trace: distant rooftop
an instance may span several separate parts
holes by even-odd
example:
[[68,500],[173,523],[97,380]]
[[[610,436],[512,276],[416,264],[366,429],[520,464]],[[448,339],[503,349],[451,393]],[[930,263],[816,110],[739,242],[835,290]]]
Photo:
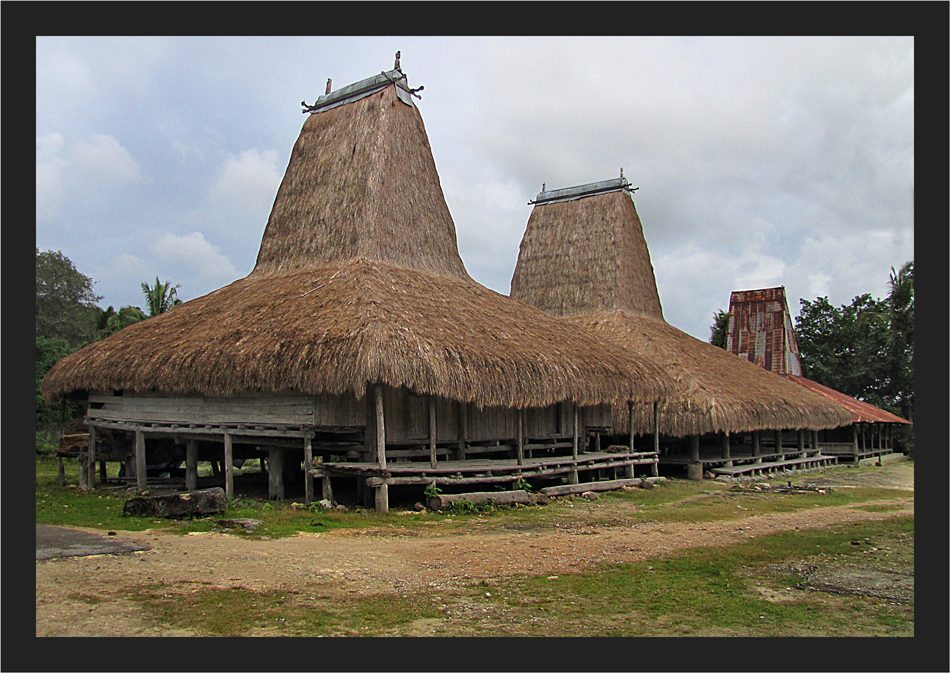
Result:
[[530,201],[528,205],[545,205],[558,202],[577,199],[621,190],[629,192],[635,191],[639,188],[631,188],[629,181],[623,176],[621,168],[621,177],[614,179],[554,190],[541,191],[534,201]]

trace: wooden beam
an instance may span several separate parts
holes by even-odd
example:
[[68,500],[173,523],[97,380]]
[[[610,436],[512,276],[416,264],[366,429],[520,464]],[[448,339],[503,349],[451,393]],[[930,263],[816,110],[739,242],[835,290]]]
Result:
[[198,462],[197,457],[197,443],[195,439],[188,439],[186,446],[186,469],[185,486],[186,490],[197,490],[197,478],[198,474],[197,467]]
[[517,411],[517,465],[524,465],[524,410],[520,408]]
[[431,394],[427,396],[428,416],[429,448],[430,465],[437,468],[437,458],[436,449],[437,439],[436,416],[436,400]]
[[388,490],[388,484],[383,483],[375,488],[375,512],[383,514],[388,513],[389,509]]
[[95,426],[89,425],[88,456],[86,464],[86,488],[89,490],[94,490],[96,481],[95,468],[95,451],[96,431]]
[[635,431],[633,409],[633,402],[629,400],[627,404],[628,410],[628,424],[629,446],[632,453],[635,449],[634,447]]
[[226,497],[234,498],[234,476],[233,453],[233,441],[231,435],[225,431],[224,436],[224,461],[225,483],[225,491]]
[[460,400],[459,405],[459,433],[458,460],[466,460],[466,454],[468,438],[468,403]]
[[313,477],[310,472],[313,463],[312,454],[312,447],[311,438],[307,437],[304,440],[304,460],[303,465],[305,489],[305,504],[313,503],[314,491]]
[[[378,466],[384,469],[386,468],[386,437],[384,407],[383,390],[383,386],[381,382],[374,385],[375,416],[376,424],[376,455]],[[387,499],[387,512],[388,510],[388,497]]]
[[136,430],[135,435],[135,459],[136,487],[139,492],[146,490],[147,484],[147,477],[146,454],[144,433],[140,430]]
[[274,447],[270,447],[268,455],[268,497],[272,500],[283,500],[285,495],[284,482],[284,453],[281,449]]

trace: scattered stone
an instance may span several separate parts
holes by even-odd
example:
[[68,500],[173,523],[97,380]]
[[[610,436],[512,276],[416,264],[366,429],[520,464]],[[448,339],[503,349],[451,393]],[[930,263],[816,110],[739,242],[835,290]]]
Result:
[[124,505],[124,514],[128,516],[141,517],[162,517],[167,518],[190,517],[225,512],[227,506],[224,490],[219,487],[214,488],[151,496],[146,494],[128,499]]
[[329,499],[323,499],[318,502],[318,504],[322,509],[327,510],[333,509],[334,505]]
[[597,493],[592,491],[588,491],[581,494],[581,498],[582,497],[590,501],[594,501],[598,499]]
[[416,502],[413,507],[416,511],[420,512],[425,510],[427,508],[420,502]]
[[654,483],[645,479],[640,483],[640,488],[647,489],[647,490],[652,489],[655,487]]
[[249,518],[236,518],[232,519],[221,519],[214,521],[218,525],[227,528],[242,528],[251,531],[263,524],[263,521]]

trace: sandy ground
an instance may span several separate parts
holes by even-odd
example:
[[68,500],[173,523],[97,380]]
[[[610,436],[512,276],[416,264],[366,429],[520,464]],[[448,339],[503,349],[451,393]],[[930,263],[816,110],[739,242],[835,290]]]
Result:
[[883,518],[913,511],[913,464],[898,461],[874,470],[854,470],[832,480],[816,472],[807,481],[838,486],[879,485],[907,490],[907,496],[887,501],[894,508],[875,512],[849,507],[825,507],[811,511],[764,515],[729,521],[654,524],[624,520],[619,509],[613,525],[598,524],[584,513],[597,507],[602,522],[605,507],[630,507],[629,503],[573,501],[577,513],[558,527],[480,530],[476,520],[462,534],[441,532],[424,526],[408,529],[337,530],[272,540],[253,540],[225,534],[197,533],[182,536],[150,531],[136,532],[119,531],[116,539],[149,546],[150,551],[127,554],[98,555],[45,561],[36,563],[36,636],[161,636],[194,635],[184,631],[154,626],[137,605],[121,597],[127,587],[164,583],[178,591],[210,586],[268,590],[366,593],[449,589],[485,578],[495,579],[520,574],[556,574],[580,570],[595,563],[639,561],[656,554],[689,547],[721,545],[779,531],[819,527],[839,523]]

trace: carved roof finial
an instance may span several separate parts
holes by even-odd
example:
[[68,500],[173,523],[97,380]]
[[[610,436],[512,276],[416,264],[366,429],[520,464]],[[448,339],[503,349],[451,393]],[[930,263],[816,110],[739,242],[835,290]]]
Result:
[[399,70],[401,73],[401,67],[400,63],[401,51],[397,51],[395,54],[395,59],[394,68],[395,70]]
[[328,78],[326,86],[326,89],[325,94],[329,94],[331,92],[332,86],[332,79]]

